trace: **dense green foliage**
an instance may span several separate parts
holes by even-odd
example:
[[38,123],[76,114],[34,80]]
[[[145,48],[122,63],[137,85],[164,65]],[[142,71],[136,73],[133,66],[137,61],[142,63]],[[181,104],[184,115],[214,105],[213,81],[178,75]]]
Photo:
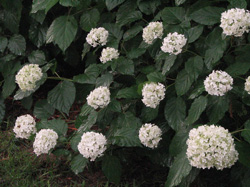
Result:
[[[250,8],[250,0],[217,0],[211,1],[195,0],[66,0],[1,0],[0,7],[0,70],[1,74],[0,123],[5,118],[5,109],[4,100],[10,96],[17,100],[21,100],[22,105],[33,113],[38,120],[37,129],[49,128],[55,130],[60,137],[57,146],[52,152],[57,156],[64,156],[70,163],[69,167],[77,174],[83,171],[90,162],[78,152],[77,146],[84,132],[94,130],[102,133],[107,137],[109,145],[103,156],[94,161],[101,165],[102,170],[109,181],[118,184],[122,175],[126,174],[136,164],[141,164],[143,160],[164,168],[168,175],[165,186],[189,186],[195,179],[199,179],[199,170],[191,167],[186,157],[186,142],[190,129],[201,124],[215,124],[223,126],[231,132],[238,131],[234,135],[239,156],[239,162],[229,170],[231,182],[235,186],[249,186],[250,158],[250,131],[246,130],[250,128],[250,97],[244,89],[245,80],[250,74],[250,34],[245,33],[242,37],[231,37],[222,35],[222,30],[219,26],[221,13],[233,7]],[[170,32],[177,32],[184,35],[188,40],[181,54],[176,56],[161,52],[162,40],[156,39],[151,46],[142,41],[142,29],[153,21],[162,21],[164,26],[164,37]],[[99,27],[103,27],[110,32],[106,46],[118,49],[120,54],[118,59],[102,64],[99,59],[103,47],[92,48],[86,41],[86,37],[90,30]],[[225,71],[234,78],[233,89],[224,96],[213,96],[206,94],[203,82],[213,70],[221,70]],[[25,92],[19,89],[14,77],[24,64],[30,63],[39,64],[45,74],[35,90]],[[165,98],[156,109],[146,107],[142,102],[141,91],[144,83],[150,81],[163,83],[166,87]],[[148,122],[156,124],[162,129],[163,135],[158,147],[154,150],[142,146],[138,136],[139,129],[143,124]],[[111,93],[111,101],[107,107],[97,110],[87,105],[86,98],[90,91],[100,86],[108,86]],[[73,122],[77,131],[68,131],[69,124],[65,122],[71,113],[71,108],[74,103],[82,104],[81,112]],[[55,111],[61,112],[62,119],[51,119]]]

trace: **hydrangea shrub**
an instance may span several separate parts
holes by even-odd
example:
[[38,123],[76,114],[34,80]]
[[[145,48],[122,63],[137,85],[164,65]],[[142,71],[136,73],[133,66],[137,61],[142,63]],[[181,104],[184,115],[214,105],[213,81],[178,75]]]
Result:
[[[69,167],[77,174],[81,173],[91,161],[102,165],[102,169],[109,181],[118,184],[123,174],[129,172],[125,166],[133,168],[136,163],[131,158],[144,159],[153,164],[167,168],[168,175],[165,186],[187,186],[200,177],[198,172],[212,168],[222,170],[229,167],[233,182],[241,181],[244,185],[248,179],[234,175],[234,171],[240,169],[249,173],[250,163],[250,124],[249,120],[250,112],[250,52],[249,15],[250,4],[248,0],[233,1],[175,0],[171,1],[159,0],[83,0],[68,0],[42,1],[2,0],[0,7],[0,70],[1,74],[0,123],[5,117],[5,98],[20,100],[23,106],[29,110],[31,115],[25,115],[17,117],[13,132],[17,138],[23,138],[33,142],[34,154],[39,155],[52,153],[66,158],[70,163]],[[82,107],[72,123],[67,123],[73,108],[76,103]],[[62,114],[61,119],[54,119],[55,111]],[[110,174],[116,169],[116,174]]]

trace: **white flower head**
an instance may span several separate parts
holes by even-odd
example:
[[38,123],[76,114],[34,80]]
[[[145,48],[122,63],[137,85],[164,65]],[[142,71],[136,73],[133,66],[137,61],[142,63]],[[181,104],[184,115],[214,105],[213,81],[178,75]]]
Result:
[[113,61],[111,60],[116,59],[119,57],[119,53],[118,50],[117,50],[113,48],[108,47],[106,48],[105,48],[102,50],[100,60],[103,64],[109,61]]
[[95,109],[99,108],[103,108],[107,106],[109,104],[110,100],[110,92],[108,88],[104,86],[101,86],[97,88],[90,92],[90,93],[87,98],[87,101],[88,105],[89,105]]
[[26,65],[20,69],[15,78],[16,80],[16,82],[22,91],[30,91],[34,90],[36,86],[36,82],[40,80],[41,79],[43,74],[41,69],[38,64],[28,64]]
[[41,129],[36,135],[35,140],[33,144],[34,151],[37,156],[38,156],[44,153],[47,154],[51,149],[55,147],[57,143],[58,135],[54,130],[50,129]]
[[31,115],[27,114],[25,115],[19,116],[16,120],[15,125],[13,129],[13,130],[17,139],[18,138],[28,139],[31,135],[36,133],[36,123],[34,119]]
[[81,154],[86,158],[90,158],[90,161],[94,161],[97,157],[101,157],[106,149],[106,146],[107,142],[106,138],[103,134],[99,133],[91,132],[87,132],[82,134],[81,140],[78,145],[78,149],[80,153]]
[[151,108],[155,108],[159,105],[160,101],[164,99],[165,95],[165,90],[166,90],[164,85],[160,83],[150,82],[152,83],[147,83],[143,86],[142,93],[143,98],[142,101],[146,106]]
[[148,26],[143,29],[143,34],[142,36],[144,41],[148,44],[152,44],[152,43],[155,39],[159,38],[161,39],[163,35],[163,26],[162,22],[158,22],[158,21],[156,22],[150,22]]
[[186,154],[189,161],[192,166],[199,168],[203,168],[203,169],[207,168],[209,169],[214,167],[218,170],[222,170],[225,168],[230,168],[238,159],[238,153],[235,149],[234,141],[231,135],[227,130],[222,127],[213,125],[209,126],[207,125],[203,125],[193,129],[189,133],[189,137],[186,143],[188,146]]
[[233,82],[233,78],[230,75],[223,71],[220,71],[216,70],[218,71],[214,71],[205,79],[204,83],[205,89],[210,95],[222,96],[227,92],[232,89]]
[[180,34],[179,34],[176,32],[172,33],[170,33],[164,38],[161,49],[163,52],[172,54],[177,55],[180,53],[181,53],[182,49],[185,45],[187,41],[187,40],[184,35]]
[[89,44],[93,47],[95,47],[99,45],[103,46],[106,45],[109,33],[108,32],[105,28],[101,27],[97,28],[92,28],[88,35],[87,34],[86,40],[88,43]]
[[231,9],[226,11],[221,14],[221,22],[220,26],[223,30],[223,33],[226,35],[238,37],[242,36],[244,33],[245,32],[249,33],[250,23],[250,14],[248,10],[241,9],[237,8],[233,8]]
[[157,147],[159,142],[162,138],[161,139],[162,132],[160,128],[156,125],[150,123],[146,123],[140,128],[139,133],[139,138],[142,144],[145,146],[153,149]]
[[245,91],[247,91],[249,95],[250,93],[250,76],[246,79],[245,86]]

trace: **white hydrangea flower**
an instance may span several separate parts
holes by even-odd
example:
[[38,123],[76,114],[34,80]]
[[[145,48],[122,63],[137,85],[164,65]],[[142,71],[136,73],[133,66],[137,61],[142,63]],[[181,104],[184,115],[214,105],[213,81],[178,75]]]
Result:
[[206,168],[210,169],[210,168],[214,167],[218,170],[221,170],[225,168],[230,168],[238,159],[238,153],[235,149],[234,141],[231,135],[227,130],[222,127],[213,125],[209,126],[207,125],[203,125],[193,129],[189,133],[189,137],[186,143],[188,146],[186,154],[191,165],[198,168]]
[[220,26],[223,30],[223,33],[226,35],[238,37],[242,36],[244,33],[245,32],[249,33],[250,23],[250,14],[248,10],[241,9],[237,8],[233,8],[231,9],[226,11],[221,14],[221,22]]
[[245,86],[245,91],[247,91],[249,95],[250,93],[250,76],[246,79]]
[[119,57],[119,53],[118,50],[117,50],[113,48],[107,47],[106,49],[105,47],[102,51],[101,55],[100,60],[103,64],[114,59],[117,59]]
[[161,49],[163,52],[172,54],[177,55],[180,53],[181,53],[182,49],[185,45],[187,41],[187,40],[184,35],[180,34],[179,34],[176,32],[172,33],[170,33],[164,38]]
[[161,139],[162,132],[160,128],[156,125],[150,123],[146,123],[140,128],[139,133],[139,138],[142,144],[146,146],[147,147],[152,148],[152,149],[157,147],[159,142],[162,138]]
[[51,149],[55,147],[57,143],[58,135],[54,130],[50,129],[41,129],[36,135],[35,140],[33,144],[34,151],[37,156],[38,156],[44,153],[47,154]]
[[228,74],[226,72],[217,70],[218,71],[214,71],[204,80],[205,90],[211,95],[222,96],[227,92],[232,89],[233,82],[233,78]]
[[102,46],[106,45],[109,33],[108,32],[105,28],[101,27],[97,28],[92,28],[88,35],[87,34],[86,41],[93,47],[97,47],[95,46],[102,45]]
[[34,119],[31,115],[27,114],[25,115],[19,116],[16,120],[15,125],[13,129],[14,132],[17,139],[18,138],[28,139],[31,135],[36,133],[36,123]]
[[41,79],[43,74],[41,69],[38,64],[28,64],[26,65],[20,69],[15,78],[16,78],[16,82],[19,86],[22,91],[30,91],[34,90],[36,86],[36,82],[40,80]]
[[160,83],[156,83],[152,82],[151,83],[147,83],[143,86],[142,93],[143,98],[142,101],[147,107],[155,108],[159,105],[160,101],[164,99],[165,95],[165,90],[166,90],[164,85]]
[[162,22],[158,22],[158,21],[156,22],[150,22],[148,26],[143,29],[143,34],[142,36],[144,41],[148,44],[152,44],[152,43],[155,39],[159,38],[161,39],[163,35],[163,26]]
[[99,133],[91,132],[87,132],[82,134],[81,140],[78,145],[78,149],[81,154],[86,158],[90,158],[90,161],[93,161],[98,157],[102,156],[104,151],[106,150],[106,146],[107,142],[106,138],[103,134]]
[[104,86],[101,86],[97,88],[90,92],[90,93],[87,98],[87,101],[88,105],[89,105],[95,109],[99,108],[103,108],[107,106],[109,104],[110,100],[110,92],[108,88]]

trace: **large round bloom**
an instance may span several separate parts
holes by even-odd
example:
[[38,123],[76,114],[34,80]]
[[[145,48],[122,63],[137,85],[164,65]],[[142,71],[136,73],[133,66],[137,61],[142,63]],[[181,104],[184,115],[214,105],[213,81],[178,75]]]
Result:
[[13,129],[14,133],[15,133],[17,138],[19,138],[28,139],[31,135],[36,133],[36,123],[34,119],[31,115],[27,114],[25,115],[19,116],[16,120],[15,125]]

